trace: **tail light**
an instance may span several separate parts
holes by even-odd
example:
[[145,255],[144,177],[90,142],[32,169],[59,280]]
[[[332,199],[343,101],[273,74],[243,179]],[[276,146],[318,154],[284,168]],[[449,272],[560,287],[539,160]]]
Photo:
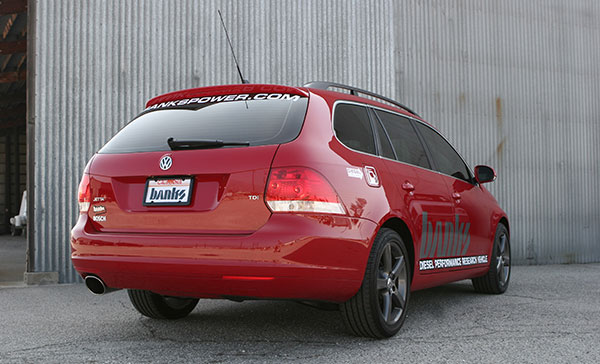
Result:
[[272,212],[310,212],[321,213],[342,214],[346,213],[343,205],[340,200],[338,195],[328,181],[320,174],[312,169],[299,167],[291,167],[289,168],[273,168],[270,173],[265,199],[268,206]]
[[78,198],[80,213],[87,213],[89,209],[91,200],[90,181],[89,174],[84,173],[81,181],[79,187],[78,194]]

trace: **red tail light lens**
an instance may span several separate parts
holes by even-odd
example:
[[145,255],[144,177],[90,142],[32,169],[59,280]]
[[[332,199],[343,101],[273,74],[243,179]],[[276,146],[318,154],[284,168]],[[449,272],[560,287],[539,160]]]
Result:
[[89,174],[84,173],[81,181],[79,187],[78,194],[78,198],[80,213],[87,213],[89,209],[91,200],[90,181]]
[[266,196],[265,200],[269,208],[274,212],[309,212],[339,214],[345,214],[345,210],[336,192],[327,180],[317,172],[311,169],[299,167],[291,167],[289,168],[275,168],[271,170],[267,187]]

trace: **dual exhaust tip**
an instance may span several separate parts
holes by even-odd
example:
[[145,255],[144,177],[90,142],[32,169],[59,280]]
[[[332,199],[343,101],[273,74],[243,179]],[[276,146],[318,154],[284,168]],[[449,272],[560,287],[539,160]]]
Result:
[[98,277],[94,275],[87,275],[84,280],[87,288],[93,293],[97,295],[101,295],[112,292],[118,290],[118,289],[107,287],[103,281]]

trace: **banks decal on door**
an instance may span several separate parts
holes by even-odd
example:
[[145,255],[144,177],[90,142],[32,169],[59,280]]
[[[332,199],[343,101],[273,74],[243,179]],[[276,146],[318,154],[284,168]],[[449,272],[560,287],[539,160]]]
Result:
[[441,221],[435,222],[435,231],[432,222],[428,221],[428,213],[423,211],[422,220],[422,230],[421,239],[420,258],[427,258],[465,255],[470,244],[470,232],[469,234],[470,223],[460,223],[458,214],[455,218],[454,224],[450,221],[444,223]]
[[250,94],[236,94],[212,96],[207,96],[169,101],[149,106],[143,111],[145,112],[153,110],[171,108],[193,108],[224,102],[240,101],[263,100],[285,100],[294,101],[298,100],[302,96],[289,94],[275,93],[254,93]]
[[[454,223],[450,221],[445,222],[439,221],[435,223],[435,230],[432,222],[428,220],[428,216],[427,212],[423,212],[422,221],[422,228],[420,254],[419,270],[426,270],[452,268],[488,263],[487,256],[483,255],[477,256],[465,256],[470,244],[470,223],[463,223],[459,222],[459,216],[455,214],[455,219]],[[435,259],[422,259],[424,258],[437,258]]]

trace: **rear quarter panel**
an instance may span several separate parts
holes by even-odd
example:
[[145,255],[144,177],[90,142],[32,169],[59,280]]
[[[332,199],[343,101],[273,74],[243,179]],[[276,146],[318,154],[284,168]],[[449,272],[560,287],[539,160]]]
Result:
[[[283,144],[279,147],[272,164],[272,168],[292,166],[304,166],[312,168],[322,174],[331,184],[338,194],[347,211],[348,215],[354,218],[366,219],[379,224],[387,216],[391,216],[391,209],[389,203],[397,193],[394,187],[393,182],[381,158],[352,150],[341,144],[334,136],[332,126],[332,108],[336,98],[327,99],[319,95],[311,93],[307,112],[303,128],[298,138],[290,143]],[[380,181],[380,187],[371,187],[367,185],[365,178],[350,177],[347,168],[362,169],[366,166],[375,167]],[[363,274],[375,234],[370,239],[368,246],[362,247],[363,251],[360,259],[355,262]],[[347,226],[349,230],[357,227]]]
[[308,109],[303,128],[298,138],[292,142],[280,145],[272,164],[272,168],[291,166],[304,166],[314,169],[326,177],[341,198],[350,216],[368,219],[376,222],[389,212],[390,208],[388,202],[387,194],[393,192],[385,189],[391,185],[382,180],[380,187],[369,187],[364,178],[350,177],[347,168],[358,168],[362,170],[367,165],[375,167],[381,180],[385,173],[385,169],[380,158],[351,150],[341,144],[333,135],[332,122],[331,103],[318,95],[311,94]]

